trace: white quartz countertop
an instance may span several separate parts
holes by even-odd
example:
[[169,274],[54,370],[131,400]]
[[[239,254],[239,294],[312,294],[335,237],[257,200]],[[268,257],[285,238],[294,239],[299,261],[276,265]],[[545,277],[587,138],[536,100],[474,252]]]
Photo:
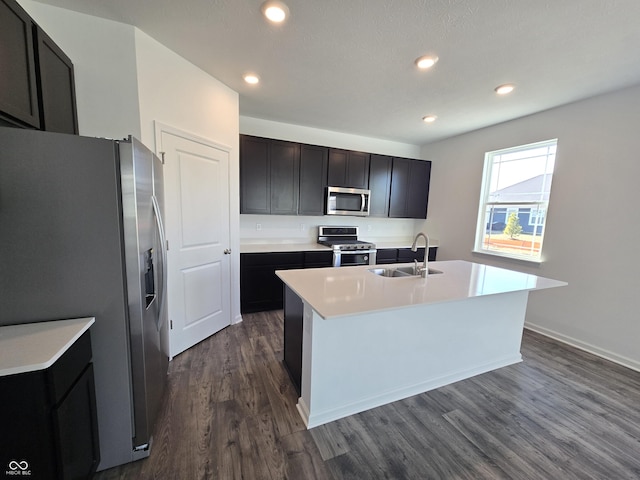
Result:
[[287,252],[310,251],[332,251],[332,248],[316,243],[242,243],[240,247],[241,253],[268,253]]
[[[466,261],[457,260],[429,262],[429,267],[443,272],[422,278],[413,276],[407,277],[385,277],[369,272],[369,269],[382,266],[362,266],[289,270],[280,270],[275,273],[300,297],[325,319],[371,312],[393,310],[443,302],[458,301],[480,296],[500,294],[518,291],[529,291],[564,286],[568,283],[538,276]],[[413,264],[393,264],[385,267],[396,268]]]
[[[293,243],[269,241],[263,242],[241,242],[240,249],[240,253],[269,253],[284,252],[307,251],[331,251],[331,248],[317,243]],[[375,244],[377,249],[392,248],[408,248],[412,246],[413,238],[386,239],[378,241],[369,239],[361,235],[362,240],[370,241]],[[430,247],[438,247],[438,241],[435,239],[430,239]],[[424,240],[420,239],[418,247],[424,247]]]
[[41,370],[48,368],[60,358],[73,344],[96,320],[92,317],[74,319],[51,321],[0,327],[0,376],[4,376]]

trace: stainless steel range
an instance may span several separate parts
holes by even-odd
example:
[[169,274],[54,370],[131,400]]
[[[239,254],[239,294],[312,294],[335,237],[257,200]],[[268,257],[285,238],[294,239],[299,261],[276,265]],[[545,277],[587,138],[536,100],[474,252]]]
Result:
[[360,265],[372,265],[376,264],[376,248],[375,244],[369,242],[358,240],[358,226],[318,226],[318,243],[324,245],[331,247],[333,251],[333,267]]

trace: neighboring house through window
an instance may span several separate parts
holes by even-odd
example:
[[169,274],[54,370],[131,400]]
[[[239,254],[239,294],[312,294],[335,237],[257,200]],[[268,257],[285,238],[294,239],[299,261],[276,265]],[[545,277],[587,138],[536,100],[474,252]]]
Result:
[[547,141],[505,149],[486,153],[474,251],[478,252],[534,261],[541,261],[542,247],[557,145],[557,139]]

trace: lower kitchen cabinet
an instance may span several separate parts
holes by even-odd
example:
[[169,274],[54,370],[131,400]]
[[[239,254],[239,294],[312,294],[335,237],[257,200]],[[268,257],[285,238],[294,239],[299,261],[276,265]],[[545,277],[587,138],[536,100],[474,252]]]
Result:
[[302,346],[304,306],[302,301],[286,284],[284,287],[284,349],[283,362],[297,391],[299,396],[301,393],[302,361]]
[[317,252],[304,252],[304,268],[312,268],[333,267],[333,251],[319,251]]
[[283,308],[282,282],[275,273],[276,270],[303,268],[304,262],[303,252],[284,252],[280,253],[257,253],[241,254],[240,259],[241,303],[241,313],[249,313]]
[[[423,246],[414,253],[410,248],[388,249],[377,249],[376,264],[409,263],[417,260],[420,262],[424,261],[425,249]],[[430,247],[429,252],[428,261],[436,261],[437,247]]]
[[0,461],[3,469],[14,475],[27,476],[40,479],[90,479],[97,468],[100,459],[91,346],[89,331],[86,331],[61,357],[47,369],[14,374],[0,377],[0,423],[2,430],[0,437]]
[[241,307],[241,313],[249,313],[279,309],[283,309],[283,283],[275,273],[276,270],[328,267],[332,266],[333,255],[331,251],[299,251],[295,252],[253,253],[244,253],[240,255]]

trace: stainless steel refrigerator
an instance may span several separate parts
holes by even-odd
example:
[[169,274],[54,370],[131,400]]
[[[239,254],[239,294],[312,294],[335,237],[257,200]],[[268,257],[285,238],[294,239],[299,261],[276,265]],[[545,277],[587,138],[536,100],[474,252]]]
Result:
[[166,254],[162,215],[163,205],[162,164],[155,155],[134,138],[120,141],[0,127],[0,326],[90,316],[97,318],[91,330],[101,459],[100,470],[148,456],[155,421],[162,399],[169,359],[162,347],[167,335],[166,304]]

